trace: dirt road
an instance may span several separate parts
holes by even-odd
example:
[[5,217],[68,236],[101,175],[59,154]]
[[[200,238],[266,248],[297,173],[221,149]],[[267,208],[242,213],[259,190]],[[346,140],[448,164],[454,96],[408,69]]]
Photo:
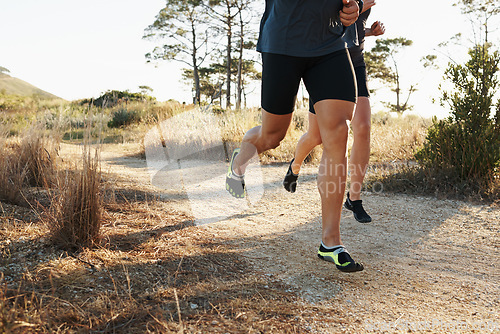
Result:
[[[302,170],[297,193],[289,194],[280,186],[287,166],[261,166],[263,185],[262,197],[238,212],[214,217],[213,222],[197,227],[216,233],[238,247],[257,273],[272,281],[280,281],[300,296],[301,303],[316,304],[318,312],[309,318],[305,328],[317,333],[350,332],[427,332],[445,333],[466,332],[490,333],[500,332],[500,234],[499,230],[500,210],[497,206],[474,205],[463,202],[385,193],[363,193],[365,209],[372,215],[373,222],[369,224],[356,223],[350,212],[344,209],[341,226],[343,242],[355,259],[363,263],[366,269],[360,273],[348,274],[339,272],[334,266],[318,259],[316,254],[321,232],[319,197],[316,187],[316,167],[306,167]],[[185,212],[192,217],[193,204],[189,196],[179,196],[152,185],[145,160],[129,155],[138,147],[122,145],[104,146],[102,154],[103,171],[129,181],[124,181],[123,187],[137,187],[158,194],[176,210]],[[338,318],[324,318],[321,312],[324,307],[340,309]]]

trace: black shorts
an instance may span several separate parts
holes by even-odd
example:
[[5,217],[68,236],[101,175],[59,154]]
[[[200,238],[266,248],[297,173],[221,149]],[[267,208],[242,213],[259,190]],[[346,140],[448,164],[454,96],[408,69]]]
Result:
[[361,66],[353,68],[355,72],[356,78],[358,94],[358,97],[368,97],[370,96],[368,87],[367,83],[367,79],[366,66]]
[[285,115],[293,112],[297,93],[301,79],[303,80],[310,97],[310,101],[316,102],[327,99],[332,99],[356,102],[357,94],[353,68],[347,50],[341,50],[324,56],[316,57],[297,57],[267,53],[262,53],[263,66],[261,104],[263,109],[272,114]]
[[[359,66],[354,68],[355,75],[356,77],[357,91],[358,97],[369,97],[369,90],[367,84],[366,66]],[[310,98],[309,100],[309,111],[314,114],[315,114],[314,108],[313,107],[314,103]]]

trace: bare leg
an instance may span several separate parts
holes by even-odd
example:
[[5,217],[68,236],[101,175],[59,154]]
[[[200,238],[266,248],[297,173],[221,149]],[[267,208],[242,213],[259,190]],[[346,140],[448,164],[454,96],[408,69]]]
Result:
[[292,118],[292,114],[280,115],[272,114],[264,110],[262,112],[262,125],[248,130],[243,139],[239,154],[236,157],[233,164],[233,171],[239,175],[243,175],[248,163],[252,157],[265,151],[277,147],[285,136]]
[[351,200],[359,200],[363,182],[370,155],[370,140],[371,118],[371,111],[369,97],[359,97],[351,124],[354,138],[349,161],[350,175],[351,184],[350,182],[349,196]]
[[297,144],[293,162],[291,166],[293,174],[299,174],[301,166],[305,159],[314,147],[321,144],[322,142],[318,125],[317,118],[315,114],[309,112],[308,121],[308,129],[306,133],[302,135]]
[[340,222],[342,205],[345,188],[347,169],[347,162],[346,151],[348,132],[349,127],[347,122],[351,120],[355,104],[352,102],[337,100],[323,100],[314,105],[320,132],[323,144],[323,154],[318,174],[318,188],[320,193],[322,206],[322,240],[325,246],[329,247],[342,244],[340,236]]

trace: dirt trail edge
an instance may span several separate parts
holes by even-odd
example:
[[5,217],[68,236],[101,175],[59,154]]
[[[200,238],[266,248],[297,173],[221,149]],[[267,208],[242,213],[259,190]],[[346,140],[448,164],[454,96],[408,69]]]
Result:
[[[309,321],[308,328],[311,332],[328,333],[343,331],[350,332],[457,332],[500,333],[500,236],[499,229],[500,211],[498,206],[473,205],[463,202],[394,194],[364,192],[363,197],[365,207],[374,220],[370,224],[360,224],[344,208],[341,225],[343,242],[354,258],[365,265],[364,272],[352,274],[341,273],[332,265],[318,259],[316,254],[321,232],[319,197],[316,187],[315,166],[302,169],[297,192],[293,194],[287,193],[280,185],[287,166],[261,166],[265,189],[262,198],[242,212],[199,227],[217,233],[238,247],[259,273],[272,281],[281,281],[298,293],[302,302],[341,309],[350,318],[347,322],[320,317]],[[135,146],[119,145],[104,146],[102,153],[102,170],[129,179],[132,186],[161,194],[165,191],[152,186],[145,160],[129,156]],[[177,210],[189,213],[191,209],[188,200],[165,195],[165,200]]]

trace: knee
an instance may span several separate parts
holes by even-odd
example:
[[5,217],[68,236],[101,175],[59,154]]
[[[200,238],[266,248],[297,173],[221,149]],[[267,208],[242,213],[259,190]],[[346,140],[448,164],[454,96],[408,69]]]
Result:
[[347,139],[349,131],[349,126],[347,122],[346,121],[342,121],[335,125],[335,127],[332,134],[337,140],[343,140],[347,141]]
[[328,131],[323,139],[323,143],[324,149],[328,149],[328,147],[333,147],[339,145],[346,146],[347,142],[349,130],[349,126],[346,121],[342,121],[329,127]]
[[353,123],[352,126],[353,134],[355,138],[365,139],[369,139],[370,137],[371,127],[371,123],[368,119],[367,121]]

